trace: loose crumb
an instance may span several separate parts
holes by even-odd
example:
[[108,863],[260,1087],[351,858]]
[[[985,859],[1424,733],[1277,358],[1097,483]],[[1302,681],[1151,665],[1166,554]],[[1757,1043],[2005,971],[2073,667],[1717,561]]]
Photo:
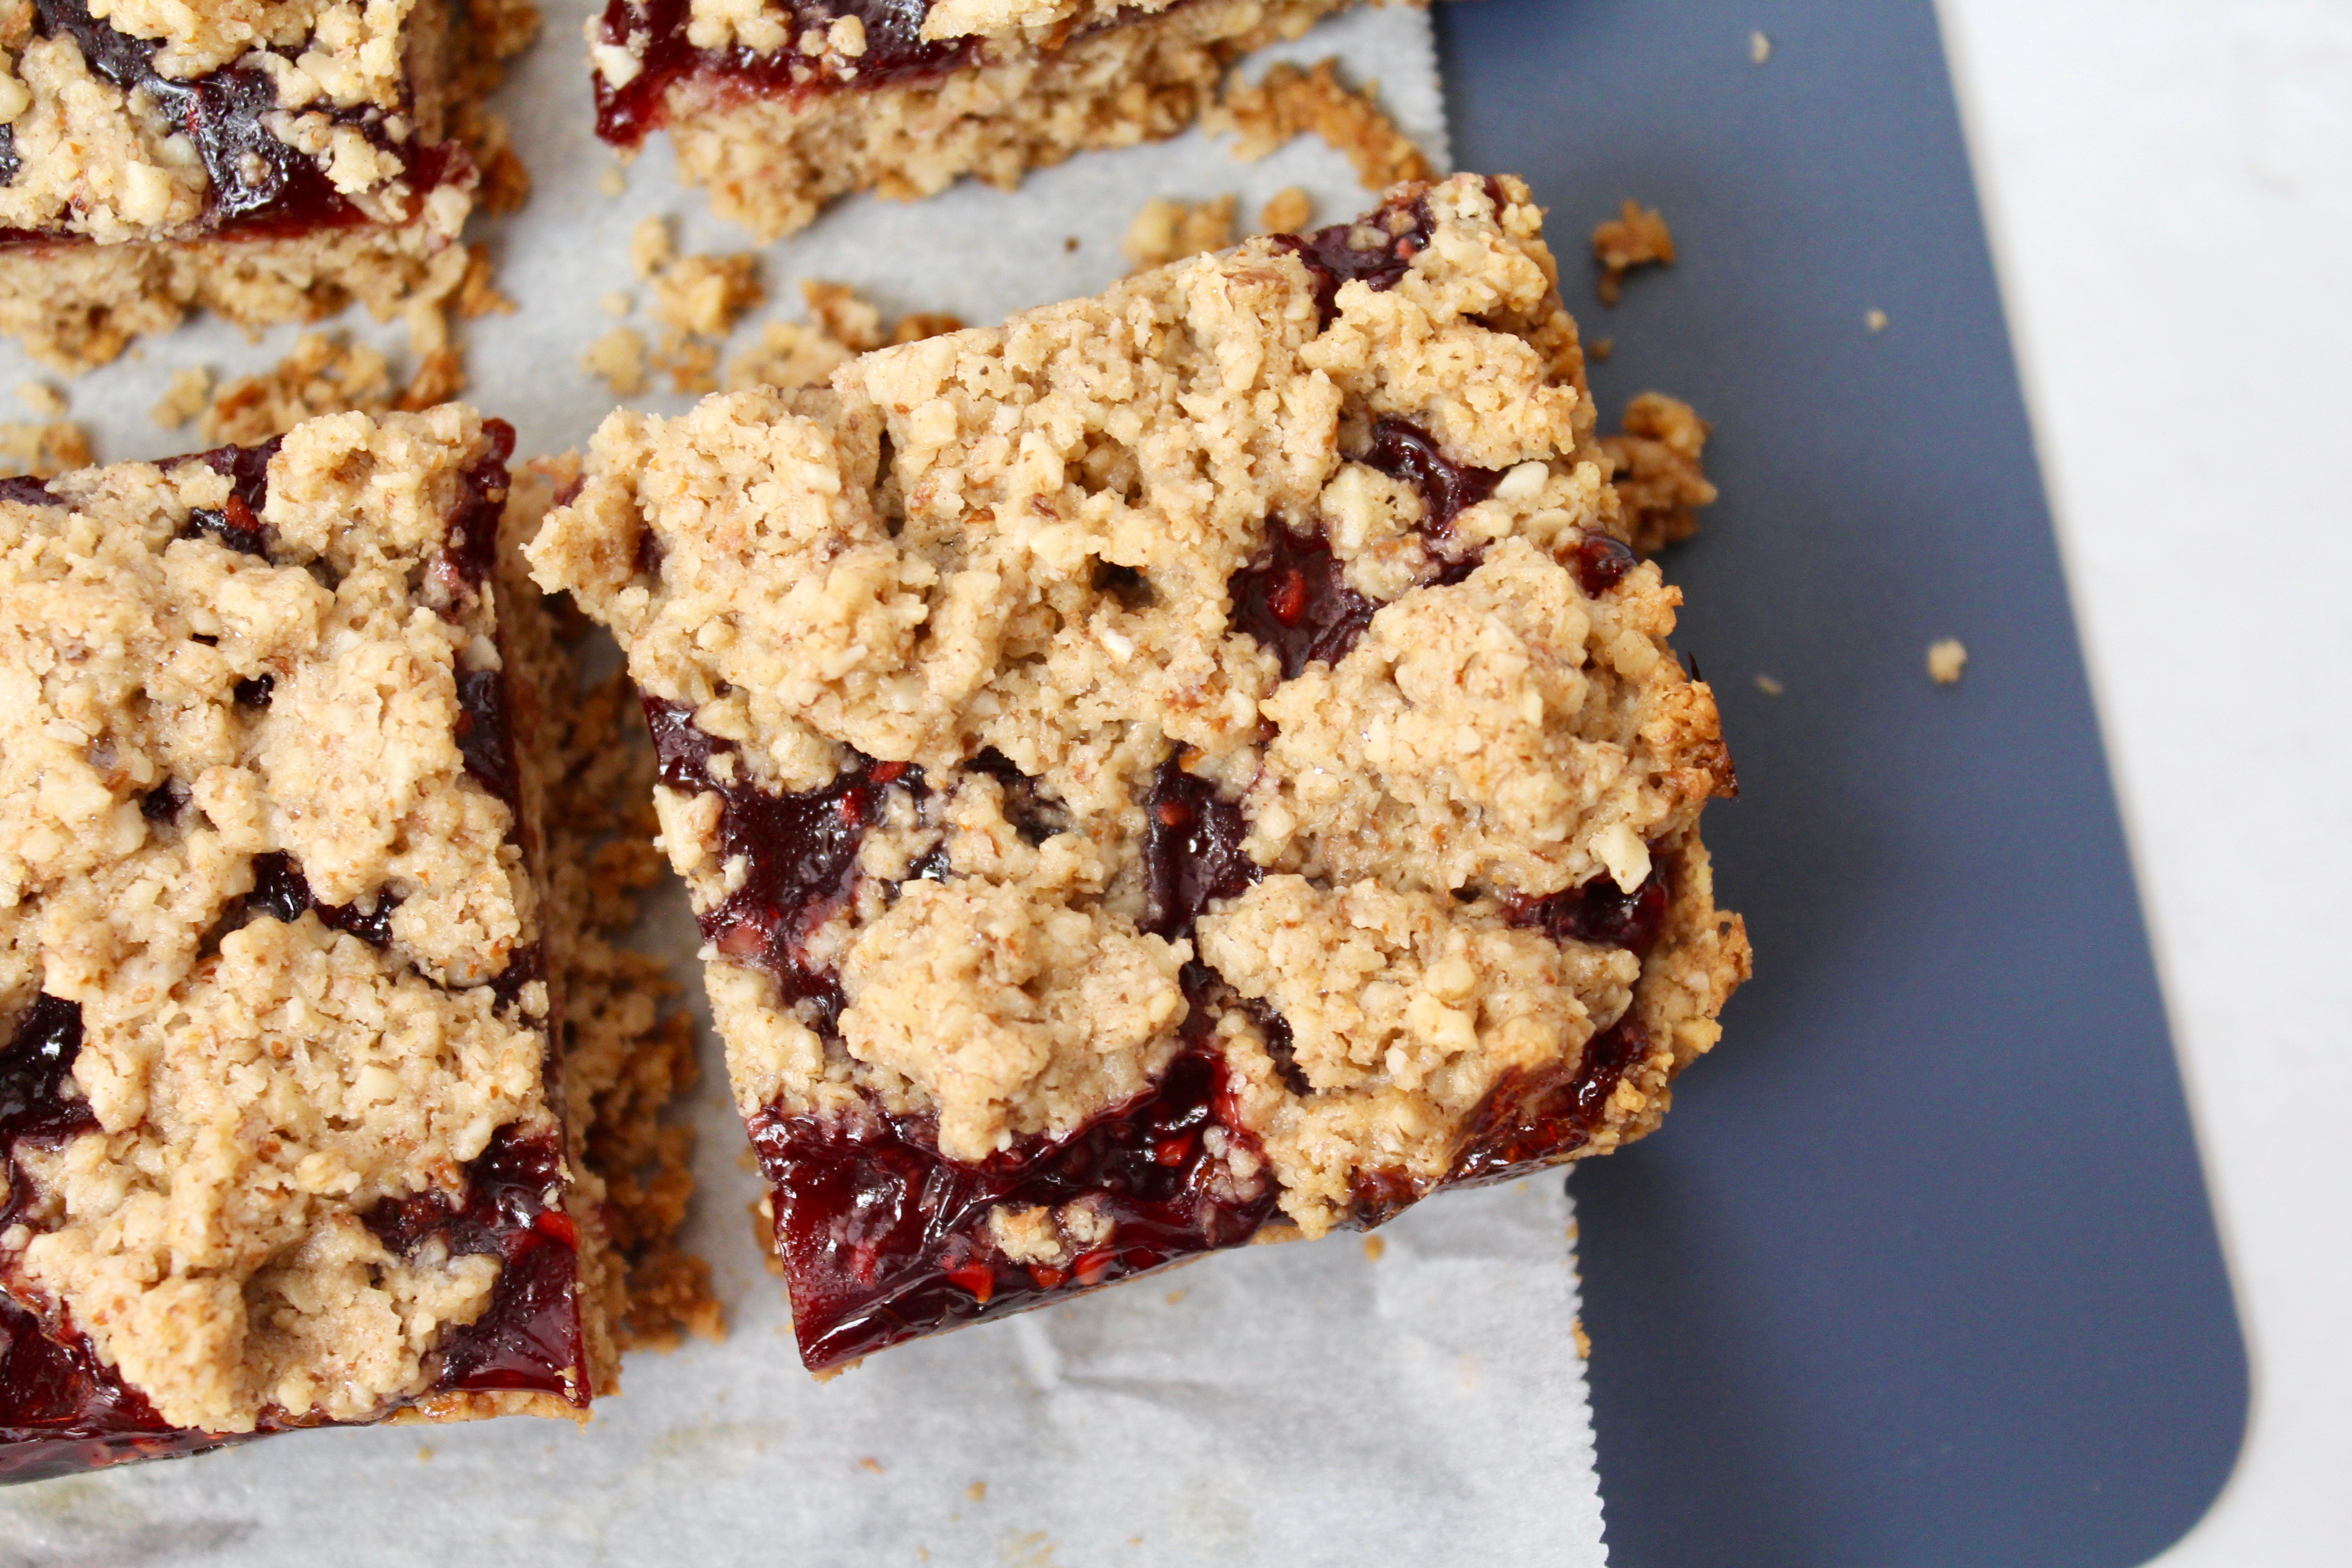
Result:
[[88,434],[81,426],[63,420],[38,424],[0,421],[0,475],[43,479],[92,465],[95,459]]
[[514,300],[497,289],[491,280],[492,264],[488,247],[478,241],[467,246],[467,264],[450,301],[457,315],[463,320],[475,320],[489,314],[512,314],[518,308]]
[[615,289],[608,291],[599,298],[599,307],[604,313],[616,318],[625,318],[631,313],[634,304],[630,296],[625,291]]
[[1958,638],[1945,638],[1931,645],[1927,653],[1927,668],[1930,678],[1938,685],[1954,685],[1961,679],[1969,657],[1968,652],[1963,643]]
[[1269,233],[1294,233],[1305,229],[1312,220],[1314,207],[1311,196],[1301,187],[1294,185],[1276,193],[1262,208],[1259,219],[1260,231]]
[[873,1474],[885,1474],[885,1466],[877,1458],[871,1456],[861,1457],[857,1462],[857,1467],[861,1469]]
[[677,393],[698,395],[719,390],[720,354],[718,342],[664,328],[657,349],[648,361],[654,370],[669,375]]
[[406,387],[396,401],[396,406],[404,411],[420,411],[455,399],[464,389],[467,379],[463,355],[454,347],[444,347],[425,353]]
[[1594,257],[1603,269],[1595,288],[1602,305],[1613,307],[1621,298],[1624,276],[1635,268],[1651,265],[1674,265],[1676,250],[1671,231],[1658,208],[1644,208],[1629,196],[1623,201],[1619,217],[1598,224],[1591,236]]
[[16,390],[18,399],[31,413],[44,419],[59,419],[68,412],[68,405],[66,396],[58,388],[46,383],[28,381],[18,384]]
[[1571,1321],[1571,1333],[1579,1359],[1590,1361],[1591,1353],[1591,1342],[1580,1318]]
[[210,402],[215,378],[211,369],[194,365],[173,372],[164,395],[150,410],[150,420],[164,429],[180,429],[202,415]]
[[[227,382],[202,410],[199,428],[207,444],[252,445],[282,434],[302,421],[323,414],[354,411],[376,414],[391,409],[396,395],[385,355],[369,345],[352,342],[347,334],[313,332],[301,335],[288,353],[269,370]],[[176,377],[168,402],[181,390]]]
[[1704,472],[1702,458],[1711,426],[1685,403],[1654,391],[1636,396],[1623,413],[1621,434],[1601,437],[1601,444],[1612,458],[1614,485],[1628,540],[1636,551],[1647,555],[1697,531],[1696,508],[1714,503],[1719,492]]
[[604,381],[616,395],[625,397],[642,394],[646,385],[646,341],[642,333],[630,327],[617,327],[596,341],[583,355],[583,365],[593,374]]
[[1081,247],[1082,242],[1079,237],[1076,236],[1066,237],[1064,247],[1066,253],[1076,253]]
[[1198,204],[1160,196],[1150,197],[1132,221],[1122,241],[1122,250],[1138,272],[1196,255],[1223,248],[1232,243],[1236,198],[1229,195]]
[[1614,355],[1614,338],[1603,337],[1595,340],[1586,347],[1587,358],[1595,363],[1605,363]]
[[1375,1234],[1366,1236],[1363,1239],[1363,1249],[1366,1258],[1370,1261],[1377,1263],[1384,1256],[1386,1246],[1384,1238]]
[[1237,133],[1236,155],[1255,163],[1301,133],[1313,133],[1347,157],[1365,188],[1377,191],[1401,181],[1433,178],[1433,171],[1426,157],[1378,105],[1376,81],[1356,91],[1338,80],[1338,58],[1328,58],[1305,71],[1288,62],[1274,64],[1255,86],[1234,76],[1202,121],[1212,131]]
[[633,272],[640,280],[649,280],[669,265],[676,256],[668,219],[656,215],[641,220],[633,229],[629,245],[629,258]]
[[822,328],[856,353],[881,346],[887,340],[882,331],[879,309],[861,299],[847,285],[804,279],[800,287],[812,317]]
[[1754,677],[1755,684],[1759,691],[1768,696],[1776,698],[1784,694],[1785,687],[1781,681],[1771,676],[1759,673]]
[[975,1480],[970,1484],[966,1489],[966,1495],[969,1500],[975,1502],[984,1500],[988,1488],[985,1480]]
[[608,199],[617,198],[625,193],[627,183],[624,170],[616,164],[608,165],[600,172],[598,181],[599,193]]
[[1760,31],[1751,31],[1748,41],[1748,50],[1751,62],[1759,67],[1768,63],[1773,52],[1773,44],[1769,37]]
[[420,1463],[430,1463],[436,1456],[436,1449],[431,1445],[420,1445],[417,1451],[416,1458]]
[[658,321],[677,331],[709,337],[725,337],[743,314],[765,301],[765,288],[759,276],[757,254],[743,252],[720,255],[688,255],[667,263],[652,279],[651,312]]
[[1169,1291],[1165,1299],[1166,1305],[1174,1306],[1181,1304],[1188,1294],[1188,1290],[1183,1289]]
[[1865,312],[1864,323],[1867,330],[1874,334],[1883,332],[1889,324],[1889,318],[1885,310],[1874,308]]

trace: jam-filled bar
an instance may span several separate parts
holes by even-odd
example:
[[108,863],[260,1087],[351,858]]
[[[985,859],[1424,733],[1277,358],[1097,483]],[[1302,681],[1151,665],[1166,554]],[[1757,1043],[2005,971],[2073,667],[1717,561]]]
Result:
[[1352,5],[1356,0],[613,0],[588,32],[600,136],[632,153],[654,129],[667,129],[686,181],[710,188],[715,210],[769,239],[804,226],[829,200],[866,188],[901,198],[933,195],[967,174],[1009,187],[1027,170],[1057,163],[1078,151],[1122,146],[1177,134],[1200,116],[1234,58]]
[[474,201],[478,174],[459,135],[496,74],[494,59],[528,37],[533,14],[525,0],[416,0],[405,5],[268,0],[0,0],[0,328],[61,369],[111,361],[133,335],[171,328],[189,309],[213,309],[247,326],[312,318],[356,298],[382,315],[463,257],[450,248]]
[[1667,647],[1679,595],[1629,548],[1537,209],[1517,180],[1465,177],[1396,188],[1363,220],[1161,268],[1090,299],[856,358],[823,391],[718,395],[676,420],[615,413],[594,437],[584,487],[528,548],[542,584],[565,586],[625,644],[656,742],[663,843],[700,913],[709,994],[772,1201],[803,1357],[811,1368],[1246,1241],[1379,1224],[1431,1192],[1612,1150],[1657,1125],[1675,1074],[1717,1041],[1717,1013],[1749,967],[1742,924],[1714,906],[1700,809],[1735,786],[1712,696]]
[[[0,1480],[23,1480],[320,1424],[581,1412],[614,1380],[606,1315],[621,1285],[604,1238],[601,1181],[581,1165],[590,1100],[617,1064],[582,1060],[567,1041],[612,1042],[599,1018],[565,1022],[564,975],[581,935],[542,876],[541,802],[563,761],[551,747],[565,677],[535,590],[498,564],[511,431],[453,404],[418,415],[322,416],[269,444],[0,486]],[[519,475],[509,528],[534,528],[551,487]]]

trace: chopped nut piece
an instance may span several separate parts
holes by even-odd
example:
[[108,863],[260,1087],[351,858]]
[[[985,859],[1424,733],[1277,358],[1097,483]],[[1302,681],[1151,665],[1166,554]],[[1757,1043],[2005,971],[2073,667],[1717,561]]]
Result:
[[1887,313],[1882,310],[1874,308],[1865,312],[1864,321],[1866,330],[1874,334],[1882,332],[1886,329],[1889,323]]
[[1773,47],[1770,38],[1759,30],[1750,32],[1748,42],[1748,52],[1752,63],[1759,66],[1766,64],[1771,58]]

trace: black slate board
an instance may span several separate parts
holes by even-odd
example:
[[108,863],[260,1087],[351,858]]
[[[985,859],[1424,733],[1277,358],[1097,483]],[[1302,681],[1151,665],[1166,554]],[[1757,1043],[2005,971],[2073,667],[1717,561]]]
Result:
[[[2200,1518],[2230,1470],[2243,1434],[2248,1375],[2098,736],[1931,5],[1926,0],[1480,0],[1437,7],[1458,167],[1525,174],[1548,208],[1571,310],[1617,353],[1593,374],[1605,420],[1648,386],[1686,396],[1718,426],[1708,460],[1726,498],[1667,567],[1690,597],[1679,639],[1716,685],[1745,793],[1707,816],[1723,901],[1748,917],[1759,974],[1727,1011],[1726,1044],[1688,1075],[1660,1135],[1576,1173],[1600,1460],[1612,1564],[2036,1564],[2120,1568],[2158,1552]],[[1594,303],[1583,237],[1627,195],[1664,208],[1683,251],[1678,267],[1635,276],[1615,311]],[[1924,650],[1953,635],[1972,655],[1959,687],[1931,686]],[[1773,40],[1769,64],[1750,62],[1751,28]]]

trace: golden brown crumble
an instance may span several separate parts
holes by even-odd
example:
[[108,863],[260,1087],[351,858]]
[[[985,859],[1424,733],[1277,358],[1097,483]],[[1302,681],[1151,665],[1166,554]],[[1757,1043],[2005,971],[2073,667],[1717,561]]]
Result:
[[1122,251],[1138,272],[1198,254],[1223,249],[1232,244],[1237,199],[1229,195],[1195,204],[1157,195],[1146,201],[1122,238]]
[[74,468],[87,467],[95,460],[86,428],[71,421],[51,420],[40,423],[0,421],[0,475],[47,479]]
[[1289,186],[1277,193],[1262,208],[1259,218],[1260,231],[1267,233],[1292,233],[1305,229],[1314,216],[1312,197],[1300,186]]
[[1696,509],[1718,500],[1718,489],[1706,476],[1701,460],[1711,426],[1686,404],[1654,391],[1635,396],[1622,416],[1622,433],[1601,438],[1613,464],[1612,483],[1620,498],[1626,537],[1639,552],[1650,553],[1691,536],[1698,529]]
[[[1262,239],[1138,276],[1101,295],[848,360],[822,391],[739,390],[672,420],[617,412],[593,440],[583,486],[529,547],[536,572],[617,633],[638,683],[735,748],[712,758],[713,773],[772,793],[824,787],[858,753],[922,769],[923,796],[895,790],[863,841],[845,901],[805,936],[806,959],[838,973],[846,1003],[835,1031],[814,1028],[764,971],[708,947],[705,980],[745,1111],[933,1114],[943,1152],[966,1160],[1085,1121],[1151,1080],[1189,1009],[1174,976],[1189,957],[1294,1023],[1287,1072],[1249,1006],[1205,1003],[1249,1133],[1211,1151],[1236,1191],[1273,1177],[1287,1217],[1309,1234],[1349,1218],[1353,1181],[1373,1171],[1442,1180],[1487,1091],[1515,1071],[1575,1063],[1592,1034],[1631,1016],[1652,1046],[1618,1083],[1589,1147],[1602,1151],[1656,1124],[1671,1075],[1716,1042],[1716,1014],[1748,963],[1738,918],[1716,911],[1696,817],[1706,797],[1733,786],[1711,697],[1666,647],[1679,596],[1645,563],[1596,594],[1563,561],[1624,525],[1536,208],[1518,182],[1465,177],[1391,193],[1392,213],[1427,211],[1427,237],[1393,288],[1339,286],[1328,323],[1297,255]],[[1144,931],[1146,805],[1170,756],[1241,810],[1260,882],[1202,916],[1193,943]],[[1286,679],[1276,657],[1231,624],[1231,581],[1283,523],[1318,529],[1350,587],[1378,607],[1353,649]],[[1506,905],[1607,878],[1630,891],[1657,867],[1671,889],[1663,937],[1646,957],[1518,929]],[[1359,459],[1377,416],[1412,421],[1454,463],[1492,471],[1493,491],[1450,520],[1446,540],[1475,566],[1449,573],[1417,530],[1426,500]],[[658,788],[662,847],[706,911],[748,874],[719,838],[719,795]],[[1086,1216],[1009,1208],[990,1219],[1000,1247],[1040,1258],[1068,1250]],[[1020,805],[983,750],[1002,757],[1049,808]]]
[[1631,198],[1624,199],[1619,217],[1602,221],[1592,231],[1591,246],[1594,258],[1602,269],[1595,288],[1602,305],[1613,306],[1621,299],[1624,277],[1632,269],[1651,265],[1672,265],[1675,258],[1675,241],[1659,209],[1643,207]]

